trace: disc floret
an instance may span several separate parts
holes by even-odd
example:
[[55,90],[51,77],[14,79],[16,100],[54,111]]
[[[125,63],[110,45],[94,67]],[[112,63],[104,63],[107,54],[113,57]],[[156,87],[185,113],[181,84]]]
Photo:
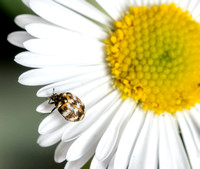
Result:
[[200,73],[199,69],[200,57],[200,24],[192,19],[192,18],[188,11],[183,11],[172,3],[169,5],[164,4],[160,6],[152,6],[151,8],[143,7],[130,7],[129,12],[125,15],[121,21],[115,21],[114,24],[115,28],[108,39],[105,41],[106,45],[107,57],[106,59],[110,68],[114,81],[115,86],[122,92],[123,99],[130,97],[141,103],[144,110],[152,110],[156,113],[159,114],[165,111],[171,113],[184,109],[187,109],[199,102],[200,102]]

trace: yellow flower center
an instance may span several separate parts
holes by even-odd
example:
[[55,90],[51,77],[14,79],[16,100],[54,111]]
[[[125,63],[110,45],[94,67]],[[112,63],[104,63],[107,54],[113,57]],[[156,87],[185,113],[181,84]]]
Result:
[[183,11],[172,3],[169,5],[164,4],[159,6],[154,6],[150,8],[144,7],[130,7],[129,12],[125,15],[121,21],[115,21],[114,24],[115,27],[109,38],[105,41],[106,45],[107,57],[106,59],[111,70],[115,85],[122,93],[123,100],[129,97],[134,99],[141,104],[144,110],[152,110],[156,113],[159,114],[165,111],[171,113],[184,109],[188,109],[196,104],[200,102],[200,24],[192,19],[192,17],[188,11]]

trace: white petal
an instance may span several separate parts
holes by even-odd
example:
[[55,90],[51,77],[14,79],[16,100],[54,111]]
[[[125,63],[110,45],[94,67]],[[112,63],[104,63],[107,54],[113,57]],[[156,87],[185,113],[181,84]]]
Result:
[[75,57],[71,57],[63,55],[50,55],[38,54],[25,51],[27,52],[22,52],[17,55],[16,54],[15,60],[17,63],[28,67],[36,68],[49,67],[53,66],[76,65],[80,66],[91,65],[100,65],[105,64],[105,60],[104,62],[102,58],[102,61],[93,59],[86,59],[83,57],[79,57],[79,59],[78,59]]
[[[52,87],[49,91],[49,93],[44,96],[48,97],[53,94],[53,89],[55,90],[54,92],[57,93],[68,92],[68,91],[79,97],[85,105],[86,107],[86,111],[92,106],[98,102],[104,97],[112,92],[113,88],[110,84],[109,81],[110,81],[110,77],[109,76],[105,76],[105,77],[97,79],[94,80],[87,83],[78,83],[81,85],[75,85],[74,88],[70,88],[63,90],[62,90],[59,88]],[[51,104],[48,104],[48,100],[38,106],[37,110],[38,112],[47,113],[51,112],[55,105]],[[41,96],[41,95],[40,91],[39,90],[37,96]],[[73,82],[70,86],[74,87],[73,86],[74,83]],[[70,85],[65,85],[68,87]],[[96,96],[98,97],[93,97]],[[42,95],[43,96],[45,95]]]
[[119,5],[120,7],[119,1],[117,0],[108,0],[110,1],[106,0],[96,0],[99,5],[115,20],[119,20],[121,15]]
[[146,113],[145,113],[138,107],[137,107],[134,113],[126,126],[124,131],[119,142],[118,148],[116,152],[116,155],[114,163],[114,167],[117,169],[123,169],[127,168],[129,161],[131,153],[134,147],[139,134],[144,121],[144,120]]
[[88,150],[88,148],[93,147],[91,146],[96,145],[102,135],[106,129],[114,114],[116,110],[121,102],[121,100],[119,100],[104,114],[92,125],[73,143],[69,150],[67,154],[67,160],[72,161],[76,160],[82,157]]
[[168,1],[172,1],[170,0],[141,0],[143,1],[139,0],[134,0],[135,5],[133,6],[140,6],[138,7],[143,6],[147,6],[148,7],[149,6],[150,7],[154,5],[167,4],[171,3]]
[[82,42],[87,41],[88,41],[88,39],[94,40],[94,38],[89,37],[77,32],[71,31],[60,27],[55,25],[46,24],[42,23],[30,23],[25,26],[25,28],[29,34],[30,33],[33,36],[42,39],[55,39],[59,40],[66,39],[72,41],[77,41],[81,40]]
[[29,1],[31,0],[22,0],[23,3],[29,7]]
[[126,99],[118,111],[110,124],[98,144],[95,155],[96,157],[99,161],[103,161],[110,156],[110,155],[116,148],[118,144],[119,139],[124,127],[124,126],[129,119],[134,110],[135,106],[135,102],[134,104],[133,100],[130,100]]
[[105,166],[100,163],[99,165],[99,161],[96,159],[95,155],[92,160],[90,165],[90,169],[104,169],[107,167]]
[[165,115],[160,117],[159,120],[160,127],[159,152],[159,167],[162,169],[177,168],[186,169],[190,169],[189,163],[187,157],[181,140],[178,131],[178,127],[174,118],[170,114],[166,113]]
[[94,156],[92,160],[90,165],[90,169],[106,169],[109,163],[111,158],[109,158],[104,161],[100,161],[96,159],[96,156]]
[[92,156],[94,153],[96,146],[95,144],[94,146],[89,149],[81,158],[75,161],[71,161],[67,162],[67,163],[64,169],[78,169],[82,167]]
[[[161,4],[169,4],[168,1],[169,0],[160,0],[159,6]],[[174,2],[175,4],[177,0],[173,0]],[[158,3],[158,0],[157,1]],[[180,0],[178,0],[178,1],[179,1]]]
[[191,0],[181,0],[179,4],[179,5],[182,9],[182,10],[186,11],[184,10],[188,10],[189,4]]
[[[62,140],[65,141],[67,141],[76,138],[82,133],[90,127],[91,125],[92,124],[103,115],[106,113],[107,113],[108,109],[116,103],[119,98],[119,95],[117,91],[115,91],[109,94],[88,110],[87,109],[86,114],[84,120],[83,120],[78,123],[70,123],[68,127],[65,131],[62,137]],[[74,132],[71,132],[72,131]]]
[[200,23],[200,14],[195,20],[199,23]]
[[115,169],[114,166],[115,153],[110,161],[107,169]]
[[24,45],[26,49],[34,53],[49,55],[56,55],[54,56],[61,55],[61,56],[65,55],[65,60],[67,61],[72,58],[70,57],[75,57],[75,59],[88,60],[90,59],[93,60],[101,61],[105,59],[104,56],[104,44],[93,40],[94,41],[89,41],[89,39],[84,41],[79,41],[67,39],[62,41],[56,40],[35,39],[34,39],[24,42]]
[[149,1],[151,0],[143,0],[143,6],[150,6]]
[[[97,103],[103,98],[107,95],[111,94],[111,93],[113,89],[114,88],[110,87],[109,83],[105,83],[105,81],[101,81],[101,79],[96,80],[98,81],[93,81],[96,83],[92,83],[92,82],[74,89],[63,91],[65,92],[69,91],[80,98],[85,105],[86,107],[86,111],[88,111],[88,109]],[[52,110],[55,106],[51,106],[51,110],[48,106],[49,105],[47,101],[37,108],[37,111],[41,111],[45,113],[47,112],[51,112]],[[115,97],[116,95],[119,92],[114,92]],[[59,91],[58,93],[60,93]]]
[[191,107],[190,113],[191,117],[196,125],[197,125],[200,130],[200,125],[199,121],[200,117],[200,110],[197,109],[197,104],[196,107],[192,108]]
[[114,169],[114,165],[115,151],[113,151],[108,158],[107,158],[103,161],[101,161],[97,160],[96,156],[94,154],[94,156],[91,163],[90,168],[91,169],[107,169],[111,168],[109,169]]
[[148,5],[151,6],[155,5],[159,5],[163,2],[160,2],[163,0],[149,0]]
[[188,8],[188,10],[190,11],[191,15],[192,13],[198,4],[199,2],[199,0],[191,0],[189,5]]
[[158,138],[159,140],[158,131],[158,116],[153,114],[152,112],[147,112],[147,115],[145,120],[144,125],[141,131],[132,154],[131,159],[130,157],[129,169],[139,169],[137,168],[146,169],[156,169],[158,166]]
[[135,6],[135,0],[128,0],[128,2],[130,5],[128,6]]
[[[105,44],[95,41],[96,40],[84,39],[78,39],[80,40],[72,39],[66,39],[62,41],[58,40],[35,39],[34,39],[32,39],[23,43],[26,49],[34,53],[45,55],[49,55],[49,57],[54,57],[53,59],[57,58],[58,59],[59,59],[65,63],[69,64],[70,62],[80,64],[87,64],[94,63],[92,64],[102,63],[105,61],[104,52],[105,54],[104,45]],[[89,62],[86,61],[90,60],[89,61]]]
[[[106,78],[102,78],[100,79],[92,82],[77,88],[69,90],[73,93],[73,94],[79,97],[85,105],[86,107],[86,111],[92,106],[97,103],[100,99],[104,97],[112,91],[113,89],[107,81],[106,83]],[[90,87],[91,85],[91,89]],[[96,87],[97,86],[99,87]]]
[[[103,84],[101,85],[97,85],[99,86],[85,93],[84,91],[84,93],[82,92],[81,96],[82,96],[81,98],[83,102],[84,104],[85,102],[86,107],[86,111],[91,108],[91,107],[97,103],[103,98],[107,95],[108,95],[113,91],[113,87],[111,87],[109,82]],[[72,90],[73,93],[80,93],[79,89],[74,89],[76,90]]]
[[200,110],[200,104],[196,104],[195,107],[196,107],[199,112]]
[[86,73],[86,72],[97,71],[103,67],[99,66],[81,66],[83,67],[76,66],[60,67],[62,66],[58,67],[53,67],[40,69],[36,69],[30,70],[22,74],[19,78],[19,83],[26,85],[42,85],[51,83],[59,81],[65,80],[72,77]]
[[50,23],[39,17],[31,14],[21,14],[23,15],[19,15],[14,19],[16,20],[14,20],[16,24],[20,27],[24,29],[26,25],[34,23],[40,23],[47,24],[49,25]]
[[[125,12],[126,14],[129,9],[130,4],[131,6],[131,2],[128,0],[114,0],[110,3],[114,3],[111,5],[115,6],[113,7],[116,8],[119,13],[119,16],[124,16]],[[109,14],[110,8],[109,11],[107,11]],[[118,20],[121,18],[116,19]]]
[[135,0],[135,2],[137,5],[138,6],[142,6],[143,4],[144,3],[140,0]]
[[[170,144],[168,140],[172,138],[168,138],[167,131],[167,127],[171,127],[172,126],[167,126],[165,123],[166,120],[165,119],[166,117],[161,116],[159,119],[160,131],[159,148],[159,166],[161,169],[165,169],[174,168],[170,150]],[[170,155],[169,157],[167,156]],[[172,125],[171,123],[170,125]]]
[[195,143],[194,145],[196,145],[198,151],[200,152],[200,135],[198,126],[197,126],[193,120],[192,121],[191,114],[189,112],[186,112],[182,114],[184,115],[190,130],[190,132],[192,135],[191,139],[192,138],[193,138]]
[[48,104],[49,100],[47,100],[45,101],[39,105],[36,109],[37,112],[44,113],[50,113],[55,106],[55,105],[52,104]]
[[93,71],[83,74],[78,75],[67,80],[62,81],[48,85],[42,88],[37,92],[37,96],[40,97],[47,97],[52,95],[52,90],[54,87],[55,91],[53,92],[57,93],[60,93],[72,90],[73,89],[80,87],[83,87],[83,85],[86,85],[95,81],[98,79],[102,79],[106,77],[107,77],[105,70],[104,68],[103,70]]
[[111,19],[98,10],[96,8],[86,1],[80,0],[72,0],[74,1],[68,0],[56,0],[56,2],[60,3],[67,7],[72,9],[88,17],[89,18],[91,18],[107,26],[110,26],[111,22],[112,22]]
[[197,3],[194,9],[193,8],[192,14],[193,18],[197,18],[200,14],[199,9],[200,11],[200,3],[198,1],[198,5]]
[[181,130],[184,142],[187,150],[188,156],[189,157],[192,168],[197,169],[199,168],[200,164],[200,136],[199,131],[191,120],[188,113],[186,112],[178,112],[177,114],[178,120]]
[[[69,91],[80,98],[87,106],[86,109],[90,107],[90,105],[92,105],[96,102],[98,101],[98,97],[97,97],[93,98],[95,96],[97,96],[94,94],[99,94],[99,98],[103,97],[104,96],[113,90],[109,83],[108,83],[110,79],[109,79],[110,77],[108,76],[106,76],[97,80],[94,80],[88,83],[82,84],[82,86],[80,86],[68,89],[63,92],[65,92]],[[62,92],[57,92],[59,89],[55,91],[56,93],[60,93]],[[92,97],[94,100],[92,102],[91,99]],[[88,98],[89,100],[86,99]],[[52,89],[53,91],[53,88]]]
[[37,141],[38,144],[43,147],[47,147],[57,143],[59,140],[60,142],[61,137],[67,126],[68,125],[65,125],[61,127],[55,131],[51,133],[43,135],[40,135]]
[[62,117],[62,116],[59,112],[55,111],[57,112],[53,112],[45,118],[43,120],[40,124],[38,130],[39,133],[42,134],[49,134],[49,133],[54,131],[62,126],[68,122]]
[[30,5],[31,9],[43,18],[53,23],[65,28],[69,29],[86,34],[87,34],[100,39],[105,39],[106,35],[99,26],[98,26],[94,23],[78,14],[50,0],[30,0]]
[[66,155],[69,148],[74,141],[69,141],[71,142],[60,142],[57,147],[55,151],[54,158],[55,161],[59,163],[63,162],[66,158]]
[[23,43],[28,40],[32,39],[33,37],[26,32],[24,31],[15,31],[17,32],[13,32],[9,34],[7,38],[10,43],[18,47],[24,48],[24,47]]
[[[55,25],[42,23],[30,23],[25,26],[26,31],[33,36],[36,37],[40,39],[56,40],[60,40],[61,42],[66,43],[65,46],[69,46],[67,45],[73,42],[78,44],[79,44],[84,45],[85,43],[89,43],[86,45],[89,45],[91,43],[98,41],[98,40],[92,37],[87,36],[83,34],[65,29]],[[64,41],[68,41],[68,43],[66,42]],[[99,42],[101,42],[100,40]]]

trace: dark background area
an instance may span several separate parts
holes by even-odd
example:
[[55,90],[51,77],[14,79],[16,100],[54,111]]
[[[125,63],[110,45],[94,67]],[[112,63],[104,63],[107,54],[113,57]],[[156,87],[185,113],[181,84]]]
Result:
[[30,87],[24,86],[18,83],[18,79],[19,75],[29,69],[20,65],[19,65],[13,61],[15,55],[24,50],[11,45],[7,40],[7,35],[14,31],[20,30],[20,28],[15,25],[14,21],[14,17],[19,14],[26,13],[30,13],[29,9],[24,6],[20,0],[0,0],[0,16],[1,20],[0,33],[0,55],[1,59],[0,64],[0,169],[60,169],[64,168],[65,162],[61,164],[54,163],[54,151],[57,145],[46,148],[41,148],[36,142],[39,135],[37,131],[39,124],[45,116],[43,116],[35,111],[36,107],[42,102],[44,101],[44,98],[37,98],[35,94],[40,87]]

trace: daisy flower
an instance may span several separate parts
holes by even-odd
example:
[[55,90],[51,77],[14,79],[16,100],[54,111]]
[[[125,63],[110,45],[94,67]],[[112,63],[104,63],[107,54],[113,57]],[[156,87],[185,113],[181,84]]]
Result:
[[39,133],[38,144],[44,147],[59,143],[55,151],[55,162],[67,161],[65,169],[74,169],[81,168],[92,157],[90,168],[95,169],[158,169],[200,169],[200,72],[199,68],[200,60],[200,1],[196,0],[94,0],[89,2],[84,0],[22,0],[26,5],[36,13],[36,15],[24,15],[16,16],[15,23],[25,30],[12,33],[7,38],[13,44],[26,49],[15,57],[16,63],[33,68],[19,76],[19,83],[30,86],[45,85],[37,93],[37,97],[51,97],[53,93],[60,94],[69,92],[81,99],[85,106],[86,111],[84,119],[74,122],[67,121],[56,108],[52,113],[56,105],[49,103],[49,99],[37,107],[37,111],[43,113],[49,113],[39,125]]

